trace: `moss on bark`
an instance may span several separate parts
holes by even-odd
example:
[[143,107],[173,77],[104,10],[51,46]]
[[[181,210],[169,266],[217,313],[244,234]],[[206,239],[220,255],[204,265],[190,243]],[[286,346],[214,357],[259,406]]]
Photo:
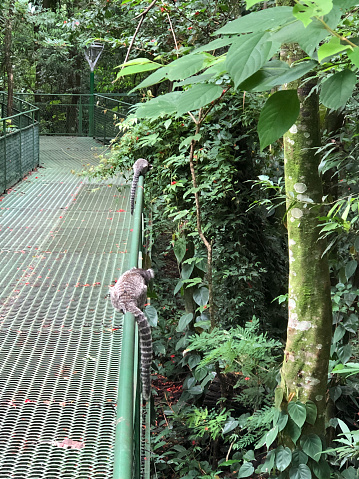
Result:
[[[318,167],[320,160],[315,148],[320,145],[320,132],[319,105],[315,81],[308,80],[287,85],[287,88],[297,89],[300,102],[300,113],[298,119],[284,138],[285,183],[286,187],[289,263],[289,279],[288,302],[289,314],[286,345],[281,375],[281,385],[284,395],[281,407],[286,409],[289,398],[294,398],[306,403],[309,399],[317,405],[318,416],[314,425],[306,427],[306,432],[311,431],[324,437],[327,382],[332,326],[332,317],[328,260],[323,254],[327,243],[319,238],[319,220],[322,198],[322,180],[318,172]],[[291,63],[304,55],[296,44],[283,46],[281,54],[282,59]],[[280,1],[280,5],[288,5],[292,2]]]

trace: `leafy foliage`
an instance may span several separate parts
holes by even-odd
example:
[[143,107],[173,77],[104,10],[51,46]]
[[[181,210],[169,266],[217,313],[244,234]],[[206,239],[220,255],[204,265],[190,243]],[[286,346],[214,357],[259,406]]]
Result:
[[[296,91],[280,89],[281,85],[297,82],[292,89],[309,76],[317,76],[321,103],[327,109],[343,109],[347,127],[334,133],[324,124],[321,169],[328,186],[321,233],[329,242],[327,251],[331,257],[334,338],[331,353],[330,398],[337,410],[344,441],[337,465],[339,469],[356,454],[356,434],[342,428],[344,423],[355,427],[357,380],[355,376],[357,345],[353,339],[357,329],[358,270],[357,265],[359,246],[357,239],[358,212],[356,71],[359,62],[355,36],[358,29],[356,19],[347,11],[357,3],[351,0],[298,1],[295,7],[262,8],[258,1],[247,0],[247,12],[241,2],[218,1],[210,5],[204,0],[155,4],[145,15],[143,27],[134,38],[133,18],[144,13],[146,6],[137,1],[122,2],[95,0],[89,9],[84,2],[49,2],[50,8],[17,2],[14,58],[17,89],[35,91],[88,91],[88,72],[82,49],[96,38],[105,43],[105,50],[95,74],[98,91],[134,91],[143,97],[129,117],[118,125],[120,136],[113,144],[111,154],[103,157],[99,165],[83,173],[93,179],[122,173],[129,178],[132,164],[141,155],[154,165],[146,180],[147,229],[150,233],[154,267],[161,272],[156,296],[146,311],[153,327],[156,377],[171,384],[156,400],[159,413],[158,434],[154,442],[154,463],[162,475],[186,478],[226,475],[249,477],[257,467],[258,474],[284,478],[330,477],[329,465],[321,455],[323,443],[317,434],[302,434],[305,427],[313,426],[317,416],[314,404],[292,400],[281,413],[271,407],[282,345],[287,311],[273,299],[285,297],[287,276],[286,249],[283,224],[286,220],[281,141],[277,139],[295,123],[299,109]],[[213,247],[213,273],[214,297],[210,299],[206,251],[198,236],[198,212],[193,195],[199,196],[203,229]],[[290,66],[276,58],[281,44],[296,41],[309,57]],[[259,467],[252,449],[261,437],[255,456],[268,449],[264,462]],[[193,185],[188,162],[192,150],[197,186]],[[293,450],[279,443],[283,434],[291,436]],[[209,406],[209,396],[218,381],[221,389]],[[215,310],[216,328],[212,327],[208,313]],[[174,390],[177,395],[175,405],[167,398]],[[125,57],[132,42],[131,59]],[[355,476],[350,472],[341,475],[347,479]]]

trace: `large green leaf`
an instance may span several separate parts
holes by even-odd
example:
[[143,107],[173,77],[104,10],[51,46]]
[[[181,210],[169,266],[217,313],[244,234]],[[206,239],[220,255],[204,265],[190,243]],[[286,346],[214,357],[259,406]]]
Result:
[[309,400],[305,405],[306,411],[306,420],[309,424],[314,425],[317,418],[317,408],[316,404],[312,401]]
[[205,73],[198,75],[191,76],[182,81],[173,83],[173,89],[178,88],[176,87],[181,87],[198,83],[202,83],[207,81],[212,78],[215,74],[209,74],[205,72]]
[[147,88],[147,87],[155,84],[158,83],[163,80],[166,76],[168,72],[168,66],[166,66],[159,69],[150,75],[132,90],[130,91],[132,92],[138,89],[143,88]]
[[144,311],[150,325],[150,326],[155,327],[157,326],[158,317],[157,312],[157,310],[152,306],[151,305],[147,305]]
[[276,450],[276,454],[275,463],[278,470],[282,472],[283,471],[288,467],[291,462],[292,458],[292,454],[291,450],[287,447],[279,446]]
[[271,57],[279,44],[273,45],[271,41],[268,41],[270,35],[266,32],[259,32],[240,36],[232,45],[227,53],[226,62],[226,67],[234,82],[236,88],[241,83],[260,69]]
[[348,281],[352,276],[353,276],[358,266],[358,264],[356,260],[352,260],[348,262],[345,267],[345,275]]
[[323,60],[342,52],[346,51],[348,49],[348,45],[343,45],[341,42],[340,38],[334,37],[332,37],[329,41],[321,45],[318,50],[318,61],[322,64]]
[[306,419],[306,409],[304,404],[299,401],[291,401],[288,405],[288,413],[292,420],[301,428],[303,425]]
[[[342,471],[341,474],[343,478],[344,479],[356,479],[358,478],[357,473],[357,469],[353,469],[355,468],[352,466],[350,466],[350,467]],[[321,479],[323,478],[318,478]]]
[[231,36],[233,37],[229,37],[219,38],[208,43],[196,49],[191,53],[196,53],[215,50],[232,44],[237,38],[236,36]]
[[273,468],[275,460],[275,451],[273,448],[272,450],[268,452],[265,462],[260,466],[259,467],[258,471],[259,471],[262,473],[266,473],[270,472]]
[[278,427],[277,425],[270,430],[269,430],[266,436],[265,445],[266,443],[266,445],[268,449],[277,437],[278,435]]
[[306,4],[298,3],[295,4],[293,10],[293,15],[303,22],[304,26],[306,27],[312,22],[312,18],[316,16],[323,16],[329,13],[333,7],[332,0],[308,0],[304,3]]
[[291,468],[289,472],[289,478],[292,479],[312,479],[312,475],[310,470],[308,466],[303,464],[300,464],[299,466]]
[[257,3],[260,3],[261,0],[246,0],[246,8],[248,9],[250,8]]
[[194,267],[194,263],[190,264],[186,263],[182,265],[181,275],[182,279],[189,279],[193,271]]
[[178,80],[182,80],[190,76],[194,75],[208,66],[217,59],[215,57],[207,53],[200,53],[196,54],[190,54],[179,58],[168,65],[168,72],[167,76],[169,80],[173,81]]
[[234,418],[230,417],[225,424],[222,430],[222,434],[224,435],[236,428],[239,424],[239,421],[235,420]]
[[186,330],[189,323],[192,321],[193,317],[193,313],[187,313],[189,314],[182,315],[179,321],[178,325],[176,329],[177,332],[182,332]]
[[354,51],[348,50],[347,54],[353,64],[358,68],[359,68],[359,49],[358,47],[353,50]]
[[183,92],[173,92],[157,97],[139,106],[136,111],[136,118],[157,118],[162,116],[176,113],[177,109],[177,103],[180,96]]
[[208,288],[204,287],[202,287],[194,291],[193,296],[193,298],[197,305],[204,306],[208,303],[209,297],[209,292]]
[[238,479],[242,478],[246,478],[252,475],[254,471],[254,468],[251,462],[245,462],[240,468],[238,474]]
[[337,347],[337,352],[338,358],[342,364],[345,364],[350,358],[352,354],[352,348],[350,344],[347,344],[338,348]]
[[155,70],[162,67],[162,65],[145,58],[137,58],[126,63],[117,68],[123,67],[117,74],[116,80],[123,76]]
[[350,8],[351,7],[358,5],[358,0],[333,0],[333,4],[336,5],[340,6],[345,10]]
[[291,127],[295,122],[299,114],[299,101],[296,90],[282,90],[284,91],[279,91],[270,96],[261,111],[258,123],[258,131],[260,142],[260,146],[261,150],[278,139],[291,128]]
[[265,65],[239,85],[238,89],[246,91],[264,91],[268,89],[268,85],[278,77],[288,72],[290,68],[288,63],[278,60],[271,60],[265,64]]
[[296,467],[301,464],[307,464],[309,458],[308,457],[304,452],[298,449],[295,449],[292,453],[292,464],[295,468]]
[[[307,52],[310,57],[314,54],[315,49],[317,49],[321,41],[328,37],[328,31],[323,23],[318,19],[313,19],[312,23],[308,27],[303,30],[298,42],[302,49]],[[330,13],[324,16],[323,20],[325,24],[334,29],[336,28],[338,23],[340,20],[342,13],[338,7],[334,7]]]
[[206,105],[219,98],[223,91],[223,87],[219,85],[212,83],[208,84],[205,83],[201,84],[197,84],[185,91],[181,92],[181,96],[178,99],[177,110],[178,116],[189,111],[197,110],[202,107]]
[[308,434],[310,435],[303,436],[300,441],[300,442],[303,452],[313,459],[313,460],[317,462],[320,460],[320,456],[322,451],[322,444],[321,440],[318,435],[314,434]]
[[290,417],[289,419],[286,426],[284,430],[286,434],[288,434],[294,443],[295,445],[301,434],[301,429]]
[[287,424],[289,416],[283,411],[281,411],[278,418],[277,422],[278,430],[279,432],[283,430]]
[[174,243],[173,247],[174,253],[176,257],[178,263],[181,263],[185,255],[186,251],[186,240],[184,236],[179,237]]
[[150,75],[132,90],[133,91],[142,88],[146,88],[163,80],[168,79],[172,81],[178,80],[182,80],[197,73],[212,64],[217,62],[217,58],[207,53],[200,53],[196,54],[188,54],[159,69]]
[[290,83],[302,77],[312,70],[318,65],[316,61],[311,60],[309,61],[305,61],[291,66],[287,72],[283,73],[275,78],[273,78],[269,84],[272,87],[276,86]]
[[345,105],[348,100],[352,95],[356,82],[356,77],[355,73],[348,69],[347,69],[335,74],[323,83],[321,87],[320,98],[321,103],[328,108],[333,109],[337,109]]
[[[313,471],[318,479],[327,479],[331,477],[331,470],[329,465],[327,461],[323,458],[321,458],[319,462],[313,462],[311,466]],[[352,476],[355,478],[356,474],[355,476]]]
[[277,27],[286,23],[294,19],[292,12],[292,7],[279,6],[279,7],[265,9],[245,15],[233,21],[228,23],[223,27],[216,31],[215,34],[235,34],[266,31],[274,27]]
[[239,89],[246,90],[257,91],[257,92],[269,90],[277,86],[290,83],[302,77],[317,66],[317,62],[312,60],[299,63],[300,64],[295,64],[291,67],[285,62],[278,60],[271,60],[253,75],[239,85]]
[[[315,50],[319,45],[322,40],[328,37],[329,33],[324,24],[317,19],[314,19],[306,29],[301,21],[297,20],[286,25],[276,32],[272,34],[271,40],[280,42],[281,43],[298,43],[305,52],[310,56],[312,56]],[[341,16],[341,12],[338,7],[334,7],[332,11],[327,15],[324,16],[324,22],[331,28],[336,28]]]

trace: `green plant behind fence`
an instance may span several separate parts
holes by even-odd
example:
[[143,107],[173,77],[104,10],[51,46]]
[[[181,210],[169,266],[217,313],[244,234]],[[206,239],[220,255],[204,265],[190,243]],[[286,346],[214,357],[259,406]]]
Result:
[[14,98],[13,109],[12,116],[7,116],[7,96],[5,92],[0,92],[1,117],[0,118],[0,192],[3,193],[14,185],[19,181],[29,172],[39,165],[39,133],[38,108],[27,102],[18,98]]

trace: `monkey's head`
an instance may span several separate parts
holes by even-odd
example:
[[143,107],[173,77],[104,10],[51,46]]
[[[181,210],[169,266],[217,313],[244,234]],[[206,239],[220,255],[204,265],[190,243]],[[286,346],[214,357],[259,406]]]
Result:
[[143,275],[144,278],[147,285],[154,277],[154,271],[151,269],[146,269],[148,270],[144,270]]
[[119,297],[118,293],[115,288],[116,287],[110,287],[109,290],[107,297],[109,297],[111,301],[113,307],[119,311],[123,313],[125,313],[124,312],[119,303]]
[[143,176],[145,176],[148,171],[152,168],[152,164],[149,163],[146,159],[140,158],[138,159],[137,159],[133,166],[134,171],[140,171]]

